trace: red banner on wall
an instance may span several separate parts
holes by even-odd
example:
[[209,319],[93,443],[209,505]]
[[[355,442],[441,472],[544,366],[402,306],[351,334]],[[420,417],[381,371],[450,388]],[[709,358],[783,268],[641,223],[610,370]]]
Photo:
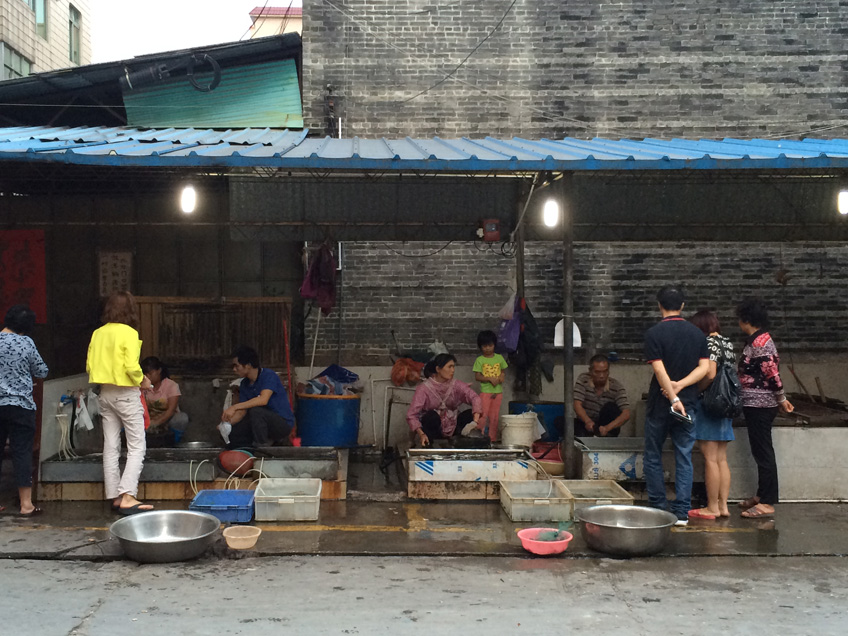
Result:
[[45,239],[43,230],[0,230],[0,323],[8,309],[15,304],[27,304],[36,314],[37,323],[45,324],[47,319],[46,296]]

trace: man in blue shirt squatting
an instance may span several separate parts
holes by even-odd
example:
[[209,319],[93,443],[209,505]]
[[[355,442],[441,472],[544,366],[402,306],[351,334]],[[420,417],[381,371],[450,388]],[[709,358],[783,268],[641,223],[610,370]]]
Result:
[[[687,520],[690,507],[693,477],[692,452],[695,440],[693,418],[698,400],[697,384],[706,374],[709,367],[709,356],[706,337],[700,329],[681,317],[685,296],[679,288],[665,286],[656,294],[662,320],[646,332],[644,352],[646,360],[652,367],[654,373],[649,390],[645,426],[645,449],[643,463],[649,502],[652,507],[668,509],[682,521]],[[662,446],[669,435],[673,442],[675,457],[675,500],[669,503],[666,498],[662,461]]]
[[258,352],[249,347],[240,346],[232,354],[232,368],[237,375],[242,378],[239,388],[239,401],[223,411],[222,421],[232,425],[228,447],[237,448],[278,445],[288,445],[288,437],[294,425],[294,418],[286,391],[277,373],[270,369],[260,367]]

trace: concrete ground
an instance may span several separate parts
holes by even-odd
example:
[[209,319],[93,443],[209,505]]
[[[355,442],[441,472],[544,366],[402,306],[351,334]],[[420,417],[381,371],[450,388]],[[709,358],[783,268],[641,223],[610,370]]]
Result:
[[[0,597],[17,633],[84,636],[155,633],[208,634],[451,634],[478,635],[584,631],[588,633],[632,635],[730,633],[845,634],[843,616],[848,584],[848,506],[836,503],[780,504],[773,520],[744,520],[735,508],[729,520],[691,522],[687,527],[673,528],[667,547],[656,557],[627,560],[610,559],[588,548],[577,531],[566,553],[555,557],[535,557],[522,550],[515,531],[538,524],[510,522],[498,502],[411,502],[399,497],[400,480],[385,480],[369,470],[353,471],[349,501],[322,501],[319,521],[260,523],[263,533],[253,551],[231,551],[221,540],[194,562],[142,566],[125,559],[117,541],[110,538],[108,527],[117,518],[105,502],[46,502],[44,516],[20,520],[12,507],[0,516]],[[187,508],[188,502],[155,502],[159,508]],[[11,492],[3,490],[0,503],[10,506]]]
[[0,593],[3,599],[6,633],[46,636],[97,636],[157,634],[229,635],[298,634],[460,634],[467,636],[510,634],[676,635],[731,634],[789,634],[829,636],[845,634],[844,614],[848,575],[843,559],[828,557],[657,558],[623,561],[604,559],[544,559],[469,557],[295,557],[246,558],[237,562],[212,558],[170,565],[138,565],[128,562],[99,563],[71,561],[0,560]]

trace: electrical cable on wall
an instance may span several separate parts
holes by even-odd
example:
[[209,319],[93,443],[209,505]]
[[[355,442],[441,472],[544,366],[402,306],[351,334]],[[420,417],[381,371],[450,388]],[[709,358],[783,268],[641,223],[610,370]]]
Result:
[[386,243],[382,243],[383,247],[393,253],[406,258],[424,258],[432,256],[439,253],[445,249],[453,243],[453,241],[448,241],[445,245],[438,249],[430,253],[426,254],[405,254],[392,248]]
[[442,84],[453,76],[467,61],[486,41],[490,39],[503,23],[518,0],[513,0],[499,21],[495,26],[466,56],[457,66],[440,80],[426,89],[411,97],[402,101],[401,103],[406,103],[417,98]]

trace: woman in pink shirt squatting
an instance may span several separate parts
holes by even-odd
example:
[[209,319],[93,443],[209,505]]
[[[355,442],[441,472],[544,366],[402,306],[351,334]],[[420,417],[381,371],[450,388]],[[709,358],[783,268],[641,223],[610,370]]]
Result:
[[[435,367],[435,374],[418,385],[407,413],[407,421],[417,447],[430,446],[432,439],[448,439],[461,432],[473,421],[474,426],[478,426],[482,413],[482,403],[479,396],[465,383],[454,378],[456,359],[452,354],[440,354],[434,359]],[[458,407],[463,404],[471,404],[471,410],[458,413]]]

